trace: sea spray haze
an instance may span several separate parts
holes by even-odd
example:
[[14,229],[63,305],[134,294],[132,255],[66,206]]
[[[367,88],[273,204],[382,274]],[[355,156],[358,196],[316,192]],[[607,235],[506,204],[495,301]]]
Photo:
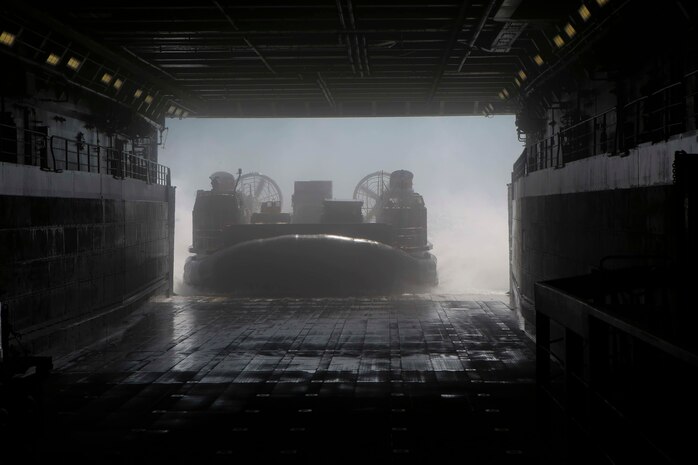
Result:
[[440,287],[435,291],[446,293],[496,293],[508,289],[507,187],[513,162],[523,147],[516,137],[513,117],[501,116],[492,118],[474,117],[290,119],[207,119],[167,120],[169,132],[165,147],[160,152],[160,162],[171,167],[173,184],[177,186],[175,246],[175,273],[176,293],[191,292],[182,284],[182,271],[191,241],[191,214],[197,189],[210,189],[209,175],[216,171],[263,172],[277,181],[284,195],[284,210],[290,211],[293,182],[297,180],[332,180],[334,198],[350,198],[357,182],[366,174],[379,170],[407,169],[414,173],[414,189],[425,197],[429,217],[429,237],[438,260]]

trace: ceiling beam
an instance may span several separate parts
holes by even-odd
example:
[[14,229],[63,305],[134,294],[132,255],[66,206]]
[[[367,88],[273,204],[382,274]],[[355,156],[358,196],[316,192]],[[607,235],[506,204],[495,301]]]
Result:
[[480,19],[480,21],[467,45],[467,49],[464,55],[459,64],[458,72],[461,72],[464,65],[469,56],[487,21],[491,13],[493,8],[498,0],[490,0],[490,3],[489,3]]
[[[242,39],[251,50],[255,53],[265,66],[272,74],[276,74],[276,71],[272,67],[265,57],[245,35],[243,35]],[[213,0],[213,4],[216,6],[226,19],[235,32],[240,32],[240,30],[237,26],[232,18],[228,15],[224,9],[217,0]]]
[[330,107],[334,108],[336,105],[334,99],[330,90],[323,78],[321,74],[322,73],[318,73],[317,83],[320,88],[323,95],[327,101]]
[[450,56],[454,47],[457,42],[457,39],[465,24],[466,20],[466,15],[470,2],[467,0],[463,0],[459,9],[458,14],[451,29],[450,35],[445,47],[439,64],[435,73],[431,88],[427,97],[427,101],[432,101],[442,77]]
[[184,100],[193,107],[192,110],[197,111],[197,107],[203,103],[196,96],[189,94],[170,80],[165,80],[146,71],[138,64],[115,52],[87,36],[79,32],[53,17],[46,12],[33,7],[23,1],[11,0],[12,5],[18,12],[59,33],[112,63],[127,70],[134,75],[144,79],[163,90]]
[[[352,42],[349,37],[349,34],[339,36],[344,39],[346,47],[347,55],[353,74],[356,75],[357,73],[357,66],[354,60],[354,54],[352,44]],[[345,18],[344,11],[342,4],[342,0],[336,0],[336,4],[339,18],[342,29],[347,30],[347,22]]]

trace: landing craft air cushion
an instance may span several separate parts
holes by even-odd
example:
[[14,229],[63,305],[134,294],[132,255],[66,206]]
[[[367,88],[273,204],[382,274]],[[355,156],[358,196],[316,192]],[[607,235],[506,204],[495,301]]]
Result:
[[316,296],[377,295],[427,291],[438,283],[435,257],[430,253],[431,245],[427,240],[426,208],[422,196],[412,190],[413,173],[403,170],[390,173],[381,171],[368,175],[359,182],[350,201],[332,199],[332,181],[296,181],[292,203],[292,214],[281,212],[282,196],[278,186],[270,177],[257,173],[232,175],[226,172],[217,172],[211,175],[212,190],[198,190],[193,213],[193,244],[189,251],[195,253],[185,262],[184,281],[201,292],[247,296]]

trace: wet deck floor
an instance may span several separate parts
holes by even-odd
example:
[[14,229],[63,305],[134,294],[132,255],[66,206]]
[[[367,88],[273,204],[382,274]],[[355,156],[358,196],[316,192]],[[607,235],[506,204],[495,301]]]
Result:
[[499,300],[475,300],[454,296],[407,296],[387,299],[287,299],[265,300],[181,297],[155,302],[131,318],[131,324],[125,332],[103,344],[55,360],[56,369],[49,386],[47,442],[39,441],[35,453],[54,464],[60,457],[71,463],[330,463],[536,463],[534,416],[534,357],[531,343],[519,332],[513,312]]

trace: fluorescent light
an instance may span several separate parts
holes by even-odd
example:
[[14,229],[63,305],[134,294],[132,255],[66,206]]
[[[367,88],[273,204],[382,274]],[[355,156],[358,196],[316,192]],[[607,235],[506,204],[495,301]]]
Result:
[[60,56],[57,55],[53,53],[50,53],[47,58],[46,61],[46,63],[53,66],[57,65],[60,61]]
[[0,43],[7,46],[12,46],[14,43],[16,38],[15,34],[13,34],[7,31],[3,31],[0,35]]
[[175,112],[176,108],[174,105],[171,105],[168,109],[167,113],[171,115],[172,114]]
[[520,77],[521,81],[525,81],[527,78],[527,76],[523,69],[518,72],[518,76]]
[[502,93],[503,93],[505,97],[509,97],[509,93],[507,89],[505,87],[502,91]]
[[143,92],[141,89],[137,89],[134,93],[134,98],[140,98],[142,96]]
[[503,92],[500,91],[498,94],[499,98],[502,100],[504,100],[506,98],[503,93]]
[[556,35],[553,39],[553,41],[558,48],[561,48],[565,43],[564,39],[559,35]]
[[521,81],[517,78],[515,78],[514,81],[518,88],[519,87],[521,86]]
[[114,77],[110,74],[105,72],[102,77],[101,80],[104,84],[110,84],[113,78]]
[[182,116],[182,118],[184,118],[188,117],[189,113],[188,111],[183,111]]
[[145,100],[145,103],[149,105],[153,102],[154,98],[150,95],[147,95],[144,100]]
[[490,102],[487,106],[489,111],[490,111],[490,112],[494,110],[494,108],[492,104]]
[[177,117],[181,117],[182,113],[183,110],[181,108],[177,108],[175,111],[175,116]]
[[536,64],[540,66],[541,65],[545,62],[543,60],[541,56],[541,55],[537,54],[533,59]]
[[[578,10],[579,16],[580,16],[582,20],[586,22],[591,16],[591,12],[590,11],[586,5],[582,4],[579,8]],[[598,0],[597,0],[597,2],[598,4]]]
[[76,58],[72,57],[68,60],[67,65],[68,67],[74,70],[77,70],[80,66],[81,65],[81,61]]
[[576,34],[576,29],[569,23],[568,22],[564,28],[564,30],[565,32],[570,39],[574,37]]
[[601,7],[605,6],[609,1],[610,0],[596,0],[596,3]]
[[118,78],[114,80],[113,87],[117,89],[118,90],[122,87],[123,83],[124,82],[120,79]]

